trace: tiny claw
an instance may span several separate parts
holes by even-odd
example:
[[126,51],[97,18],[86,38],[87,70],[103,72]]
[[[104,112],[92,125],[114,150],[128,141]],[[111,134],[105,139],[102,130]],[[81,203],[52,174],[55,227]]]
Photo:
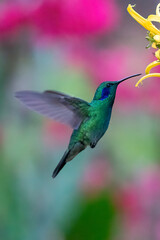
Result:
[[94,148],[96,145],[96,143],[91,143],[90,146],[92,148]]

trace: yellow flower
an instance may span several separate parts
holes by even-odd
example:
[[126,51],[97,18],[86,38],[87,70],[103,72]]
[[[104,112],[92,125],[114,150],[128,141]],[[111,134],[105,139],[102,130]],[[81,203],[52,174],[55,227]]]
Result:
[[148,36],[145,38],[150,42],[149,47],[151,47],[152,45],[153,48],[158,49],[155,53],[155,58],[156,56],[157,60],[151,63],[146,67],[145,71],[146,75],[141,78],[136,84],[136,88],[144,79],[151,77],[160,77],[160,73],[150,73],[150,70],[155,67],[160,65],[160,30],[157,28],[155,26],[152,22],[156,22],[160,23],[160,3],[159,3],[156,8],[156,14],[154,15],[149,15],[147,19],[138,14],[133,8],[135,6],[133,6],[130,4],[129,4],[127,9],[130,15],[140,24],[146,29],[149,31]]

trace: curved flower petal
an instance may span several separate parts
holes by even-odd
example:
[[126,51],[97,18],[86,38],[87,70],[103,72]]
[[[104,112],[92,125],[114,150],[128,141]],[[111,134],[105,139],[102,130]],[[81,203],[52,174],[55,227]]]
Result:
[[160,77],[160,73],[150,73],[152,74],[148,74],[144,76],[137,82],[135,86],[138,87],[140,83],[142,83],[143,80],[147,78],[154,77]]
[[148,74],[150,73],[150,71],[152,68],[160,65],[160,61],[157,61],[157,60],[153,62],[148,65],[145,70],[145,73]]
[[160,16],[156,15],[149,15],[147,19],[149,21],[160,22]]
[[159,61],[160,59],[160,49],[155,52],[155,55]]
[[160,3],[159,3],[156,8],[156,15],[160,16]]
[[131,16],[140,24],[149,31],[153,33],[153,34],[157,34],[160,35],[160,31],[147,19],[144,18],[140,15],[134,10],[133,9],[131,4],[129,4],[127,8],[128,11]]
[[152,48],[157,49],[156,43],[154,41],[152,44]]

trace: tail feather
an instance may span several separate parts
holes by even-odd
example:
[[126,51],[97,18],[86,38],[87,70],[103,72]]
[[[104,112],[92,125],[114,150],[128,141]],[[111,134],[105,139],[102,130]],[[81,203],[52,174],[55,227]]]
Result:
[[63,156],[62,158],[53,172],[52,176],[54,179],[65,165],[67,161],[67,158],[70,152],[70,150],[68,151],[66,151]]

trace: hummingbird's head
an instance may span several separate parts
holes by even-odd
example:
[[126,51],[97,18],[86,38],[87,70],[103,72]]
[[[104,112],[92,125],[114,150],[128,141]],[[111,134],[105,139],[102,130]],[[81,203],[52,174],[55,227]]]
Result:
[[113,101],[114,101],[115,96],[118,85],[122,82],[133,77],[135,77],[140,75],[142,74],[136,74],[125,78],[118,81],[108,81],[101,83],[99,87],[97,89],[94,96],[93,100],[103,100],[107,99],[107,100],[112,102]]

